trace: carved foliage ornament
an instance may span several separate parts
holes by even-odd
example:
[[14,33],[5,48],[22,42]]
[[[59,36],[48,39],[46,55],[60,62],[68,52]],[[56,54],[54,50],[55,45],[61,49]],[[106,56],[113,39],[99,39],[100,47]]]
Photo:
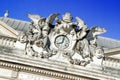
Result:
[[[28,16],[32,21],[31,25],[32,23],[33,28],[28,30],[29,31],[24,33],[20,36],[19,37],[18,42],[21,42],[19,43],[24,44],[25,54],[34,57],[45,58],[58,60],[61,61],[65,61],[73,64],[82,65],[84,66],[93,61],[94,63],[94,58],[98,59],[102,59],[103,57],[104,52],[102,48],[103,47],[98,46],[96,42],[97,36],[98,35],[106,32],[107,31],[103,28],[96,26],[92,28],[88,28],[84,21],[82,20],[78,17],[76,17],[76,22],[73,22],[72,20],[73,18],[70,13],[66,12],[62,17],[62,19],[59,19],[58,16],[60,14],[51,14],[48,18],[44,18],[38,15],[29,14]],[[53,23],[55,20],[55,26]]]

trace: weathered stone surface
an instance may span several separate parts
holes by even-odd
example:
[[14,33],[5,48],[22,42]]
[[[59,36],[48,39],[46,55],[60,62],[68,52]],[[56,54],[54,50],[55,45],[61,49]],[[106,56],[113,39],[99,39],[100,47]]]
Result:
[[[62,19],[57,18],[59,14],[55,13],[57,14],[52,14],[47,18],[42,17],[38,15],[29,14],[28,16],[32,21],[31,23],[23,22],[25,21],[21,22],[19,20],[15,21],[14,19],[10,19],[6,17],[2,18],[1,20],[7,24],[7,28],[13,33],[8,34],[9,32],[4,35],[0,35],[0,72],[0,79],[6,80],[10,79],[11,80],[44,80],[42,79],[49,80],[62,80],[60,79],[67,80],[92,80],[96,79],[105,80],[119,80],[120,78],[120,60],[109,57],[104,57],[104,51],[103,47],[100,47],[104,44],[101,44],[101,46],[97,44],[97,35],[101,34],[106,32],[107,31],[103,28],[97,26],[90,28],[88,28],[84,21],[78,17],[76,17],[76,22],[71,21],[73,18],[70,13],[65,13],[62,18]],[[106,51],[106,55],[108,52],[112,53],[115,51],[111,50],[113,51]],[[13,30],[13,32],[11,28],[8,27],[12,26]],[[55,25],[53,25],[53,21],[55,21]],[[8,73],[5,75],[1,74],[3,73]],[[107,44],[106,42],[106,46],[110,46]],[[114,46],[115,48],[116,44],[116,42]],[[115,52],[119,51],[117,49]]]

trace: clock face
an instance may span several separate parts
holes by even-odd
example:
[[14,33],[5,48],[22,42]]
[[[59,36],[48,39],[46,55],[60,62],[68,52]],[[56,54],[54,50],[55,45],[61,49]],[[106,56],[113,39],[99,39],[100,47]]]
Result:
[[64,35],[59,35],[61,36],[57,36],[55,39],[55,43],[54,41],[56,47],[60,49],[66,49],[69,45],[69,39]]

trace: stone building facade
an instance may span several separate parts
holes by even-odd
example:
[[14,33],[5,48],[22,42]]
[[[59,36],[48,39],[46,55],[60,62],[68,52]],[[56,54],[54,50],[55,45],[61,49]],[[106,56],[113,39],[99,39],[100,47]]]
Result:
[[[75,41],[67,41],[67,37],[63,37],[66,35],[69,35],[68,38],[72,39],[73,38],[68,31],[67,34],[60,28],[60,32],[56,34],[55,41],[53,41],[57,47],[56,49],[54,45],[53,44],[50,50],[54,51],[48,55],[46,52],[46,48],[42,46],[42,48],[34,48],[34,45],[32,45],[32,49],[31,47],[26,47],[28,49],[25,49],[25,47],[26,42],[21,44],[19,38],[18,40],[19,35],[24,33],[28,31],[29,29],[33,29],[33,33],[35,36],[36,32],[37,32],[37,36],[40,31],[36,25],[35,23],[38,18],[41,20],[51,23],[53,21],[50,21],[59,15],[57,14],[52,15],[52,19],[50,15],[49,18],[43,18],[37,15],[33,15],[29,14],[28,17],[34,22],[32,23],[7,17],[0,17],[0,80],[119,80],[120,78],[120,54],[119,56],[120,50],[120,41],[103,37],[98,36],[96,42],[98,46],[103,46],[104,52],[104,57],[98,59],[92,55],[92,60],[89,61],[89,57],[85,57],[81,54],[79,55],[75,53],[78,57],[82,55],[83,56],[83,60],[77,58],[73,58],[71,51],[74,48],[68,47],[70,48],[66,48],[68,42],[71,42],[70,46],[74,45],[71,44],[76,43],[74,46],[77,44]],[[74,24],[71,20],[72,16],[68,13],[64,15],[63,20],[57,19],[56,22],[58,23],[53,26],[59,25],[57,26],[61,27],[61,24],[64,27],[63,30],[66,30],[65,25],[67,25],[67,30],[71,31],[73,35],[74,33],[74,29],[70,29],[72,23],[72,25],[82,26],[86,27],[86,25],[82,23],[84,22],[78,18],[76,18],[78,22],[78,24]],[[59,44],[56,43],[58,42],[62,43],[60,42],[61,38],[64,38],[65,40],[65,43]],[[45,27],[39,28],[46,31],[47,30],[51,30],[47,28],[49,27]],[[54,39],[54,35],[50,35],[50,41]],[[45,42],[46,38],[43,38],[43,42],[45,45]],[[39,53],[39,49],[41,51],[43,48],[43,51]],[[35,29],[31,28],[35,25]],[[75,34],[77,37],[77,33],[75,30]],[[31,49],[35,52],[33,53],[32,54]],[[61,34],[62,32],[62,36],[57,34]],[[52,24],[52,29],[54,29]],[[93,43],[89,44],[87,45],[93,45],[91,44]],[[85,51],[87,50],[85,47]],[[58,53],[54,52],[58,51]],[[63,43],[64,41],[64,40],[62,40]],[[46,45],[49,44],[48,42]],[[64,52],[64,55],[60,55],[63,54]],[[66,17],[66,15],[67,16],[67,20]],[[24,40],[23,37],[22,40]],[[29,43],[30,42],[26,43],[29,44]],[[86,41],[85,44],[86,46]]]

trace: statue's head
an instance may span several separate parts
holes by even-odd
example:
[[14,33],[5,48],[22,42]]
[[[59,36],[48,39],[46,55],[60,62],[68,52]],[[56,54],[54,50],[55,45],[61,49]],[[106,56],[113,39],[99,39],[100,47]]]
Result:
[[62,17],[63,21],[67,22],[71,22],[73,18],[69,12],[66,12]]
[[18,37],[18,41],[22,42],[20,43],[25,43],[28,39],[28,37],[26,33],[27,32],[23,32],[19,34]]
[[95,56],[99,59],[103,58],[104,56],[104,52],[103,48],[99,46],[99,47],[96,48],[95,52]]
[[35,41],[36,46],[41,47],[45,46],[44,45],[43,41],[39,40]]
[[6,13],[9,13],[8,9],[7,11],[6,9]]
[[42,27],[45,26],[46,18],[41,18],[40,20],[39,18],[38,25]]
[[42,33],[43,37],[49,36],[48,35],[49,31],[49,27],[45,26],[42,28]]

